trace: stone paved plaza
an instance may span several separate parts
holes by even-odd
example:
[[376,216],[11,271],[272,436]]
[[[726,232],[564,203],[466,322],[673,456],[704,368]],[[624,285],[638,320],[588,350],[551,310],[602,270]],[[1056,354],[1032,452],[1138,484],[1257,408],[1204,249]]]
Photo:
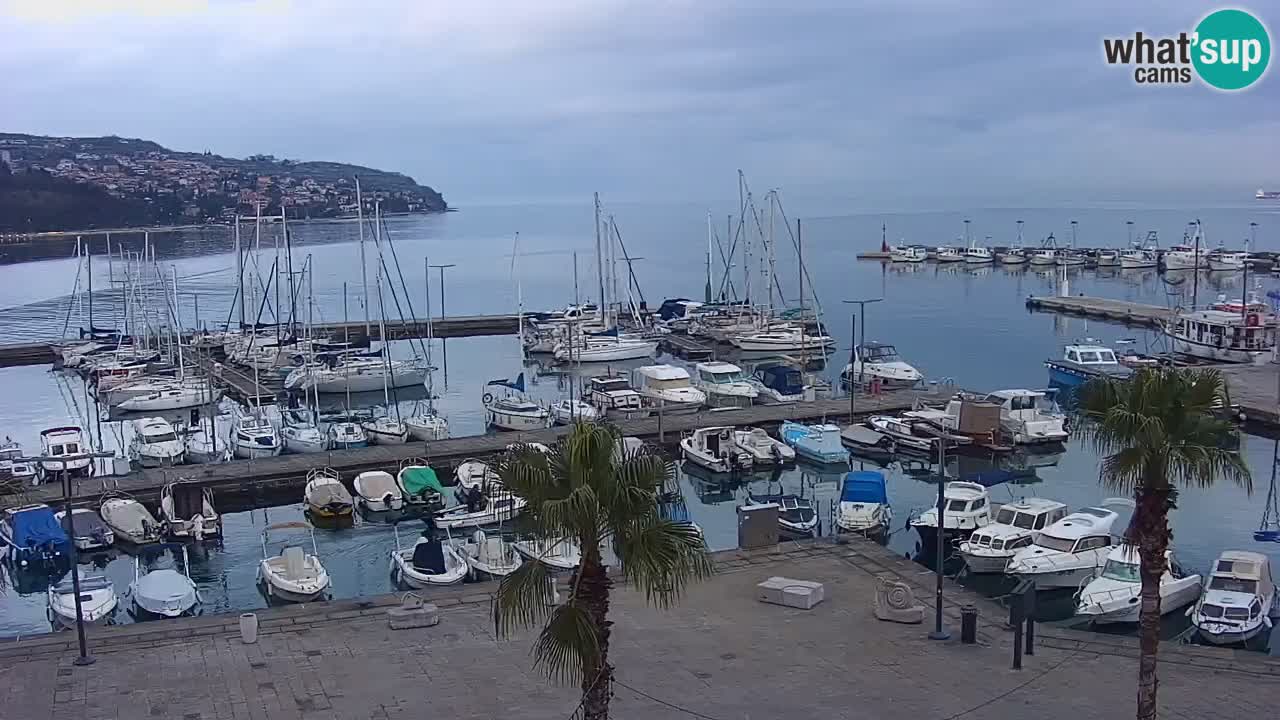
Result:
[[[893,574],[918,586],[925,602],[933,575],[871,543],[785,546],[777,553],[720,553],[717,577],[692,589],[676,609],[650,610],[639,595],[623,587],[615,591],[613,656],[617,671],[613,716],[635,720],[777,718],[946,720],[960,718],[1053,720],[1133,717],[1137,645],[1130,639],[1063,630],[1041,630],[1041,645],[1020,671],[1010,670],[1011,636],[1000,624],[1004,611],[953,586],[947,592],[955,602],[979,602],[983,617],[978,645],[959,644],[956,605],[946,606],[955,639],[940,644],[925,638],[930,625],[908,626],[877,622],[871,612],[876,575]],[[365,602],[339,602],[267,611],[258,644],[242,644],[232,615],[101,629],[92,635],[96,665],[74,668],[74,633],[65,633],[0,644],[0,718],[11,720],[83,719],[182,720],[569,718],[579,700],[576,689],[555,685],[532,669],[529,638],[498,642],[489,615],[489,583],[455,589],[432,596],[443,612],[439,626],[393,632],[384,615],[392,596]],[[1280,662],[1252,653],[1169,645],[1161,651],[1161,718],[1259,718],[1273,716],[1280,701]],[[762,604],[755,599],[755,583],[775,574],[826,582],[826,601],[809,611]]]

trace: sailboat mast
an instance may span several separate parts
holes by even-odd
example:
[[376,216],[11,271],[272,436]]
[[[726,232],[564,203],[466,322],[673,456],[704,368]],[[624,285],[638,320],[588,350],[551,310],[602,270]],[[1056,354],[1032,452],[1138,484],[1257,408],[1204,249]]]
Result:
[[[348,297],[348,287],[346,282],[343,282],[343,342],[344,352],[349,352],[349,328]],[[350,413],[351,408],[350,385],[350,375],[349,370],[344,369],[345,405],[346,412]]]
[[245,323],[244,286],[243,270],[244,271],[243,253],[240,230],[241,220],[240,216],[236,213],[235,220],[234,240],[236,255],[238,289],[237,294],[239,301],[239,315],[240,327],[243,328]]
[[85,247],[86,253],[86,269],[87,281],[88,303],[88,320],[90,336],[92,337],[94,332],[93,311],[93,284],[92,261],[92,254],[87,243]]
[[578,256],[576,251],[572,252],[573,262],[573,271],[574,293],[574,304],[576,308],[579,304],[579,291],[578,268]]
[[182,330],[179,314],[179,300],[177,284],[176,266],[171,266],[171,278],[173,286],[173,293],[174,321],[175,331],[174,335],[178,360],[179,380],[185,379],[185,368],[184,357],[182,349]]
[[707,213],[707,232],[706,263],[705,271],[706,275],[706,281],[704,295],[704,302],[708,303],[712,303],[712,248],[713,226],[712,215],[709,210]]
[[428,408],[433,409],[434,394],[433,389],[433,382],[434,368],[432,364],[433,318],[430,287],[430,268],[429,257],[424,257],[424,281],[427,343],[426,344],[427,384],[427,394]]
[[601,242],[600,219],[600,206],[599,195],[597,191],[594,195],[595,239],[595,244],[600,311],[602,314],[606,305],[605,290],[603,270],[603,254]]
[[518,266],[519,250],[519,231],[515,233],[512,264],[512,269],[516,276],[516,294],[518,313],[518,334],[522,361],[525,357],[523,310],[522,284]]
[[[392,372],[392,364],[390,354],[390,346],[387,334],[385,308],[382,293],[382,281],[384,264],[383,260],[381,242],[381,228],[380,201],[375,201],[375,244],[378,255],[378,265],[376,275],[376,291],[379,308],[379,328],[384,367],[383,377],[384,393],[384,404],[390,405],[390,392],[389,377]],[[399,409],[398,402],[395,409],[397,418],[399,420]]]
[[287,228],[287,216],[283,199],[281,205],[281,225],[286,256],[286,270],[289,280],[288,288],[290,303],[289,326],[289,334],[292,338],[296,331],[295,325],[297,309],[292,261],[291,241]]
[[371,325],[370,321],[367,276],[367,264],[366,260],[363,215],[363,204],[359,177],[355,175],[355,180],[357,207],[357,217],[359,229],[359,250],[361,266],[361,275],[365,315],[365,335],[369,337]]
[[1194,238],[1193,267],[1193,293],[1191,309],[1195,311],[1198,301],[1198,282],[1200,263],[1201,227],[1199,219],[1195,219],[1196,230]]

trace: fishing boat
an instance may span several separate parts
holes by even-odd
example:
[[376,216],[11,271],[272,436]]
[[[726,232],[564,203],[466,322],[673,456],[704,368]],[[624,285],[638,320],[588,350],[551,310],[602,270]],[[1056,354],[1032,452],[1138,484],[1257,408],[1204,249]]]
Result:
[[969,571],[975,573],[1003,573],[1012,557],[1021,549],[1030,546],[1043,529],[1066,517],[1068,511],[1066,505],[1060,502],[1039,498],[1028,498],[1001,505],[997,510],[993,522],[973,532],[967,540],[960,543],[959,549]]
[[834,346],[836,342],[832,337],[818,333],[806,333],[802,328],[794,327],[760,330],[733,335],[729,339],[730,343],[741,350],[752,352],[780,352],[811,351],[822,352]]
[[483,495],[465,504],[456,506],[436,513],[434,520],[436,526],[442,529],[458,529],[484,526],[510,521],[520,514],[527,505],[527,501],[523,498],[506,491],[499,491],[489,495]]
[[456,548],[437,539],[431,528],[425,529],[411,548],[402,548],[398,532],[398,526],[394,526],[396,547],[390,554],[391,570],[400,585],[416,589],[462,583],[469,571],[469,565]]
[[395,479],[390,473],[383,471],[366,471],[358,474],[353,481],[354,495],[357,504],[367,511],[375,512],[398,510],[404,507],[403,495]]
[[1066,425],[1067,419],[1065,413],[1056,404],[1054,391],[1036,391],[1024,389],[1010,389],[993,392],[987,396],[986,401],[1000,406],[1000,420],[1002,431],[1017,444],[1037,445],[1064,442],[1069,436]]
[[731,363],[720,361],[697,362],[694,369],[694,385],[706,394],[708,407],[749,407],[758,395],[758,391],[745,375],[740,367]]
[[142,468],[169,467],[182,464],[185,460],[186,448],[184,440],[166,419],[159,417],[148,417],[132,421],[133,435],[129,452]]
[[377,445],[402,445],[409,441],[409,428],[405,423],[394,417],[385,415],[363,421],[361,426],[370,442]]
[[999,254],[999,263],[1006,265],[1017,265],[1026,264],[1029,259],[1027,252],[1023,247],[1013,247],[1003,253]]
[[1072,513],[1042,530],[1030,546],[1018,550],[1008,563],[1005,570],[1008,574],[1033,581],[1037,589],[1078,588],[1094,576],[1104,566],[1113,546],[1112,528],[1118,517],[1114,511],[1098,507],[1086,507]]
[[[525,387],[523,371],[514,381],[506,379],[488,381],[482,400],[485,410],[486,425],[502,430],[523,431],[546,428],[550,417],[548,410],[524,397]],[[487,390],[491,386],[507,387],[507,395],[499,396]]]
[[792,447],[799,458],[822,464],[844,464],[849,462],[849,452],[842,446],[840,427],[830,424],[806,425],[790,421],[784,421],[779,429],[779,435],[784,442]]
[[912,387],[923,379],[923,375],[914,367],[902,360],[895,347],[890,344],[875,342],[868,342],[854,347],[854,362],[846,365],[841,374],[841,385],[847,389],[852,381],[860,385],[878,382],[885,389]]
[[965,251],[959,247],[941,246],[934,251],[934,259],[939,263],[944,263],[963,262],[965,259]]
[[427,507],[433,512],[444,508],[445,491],[434,470],[428,465],[426,460],[421,458],[413,458],[403,462],[396,476],[396,482],[403,495],[405,506]]
[[[258,566],[258,581],[268,598],[275,601],[294,602],[310,602],[321,598],[330,587],[330,577],[319,558],[314,531],[310,524],[302,522],[284,522],[267,526],[261,533],[262,558]],[[309,533],[312,553],[308,554],[302,545],[286,543],[276,555],[270,555],[268,548],[271,533],[288,530],[304,530]]]
[[737,447],[734,441],[734,426],[715,426],[697,429],[682,439],[679,444],[682,456],[686,462],[695,464],[715,473],[731,473],[749,470],[752,466],[752,456]]
[[835,522],[836,528],[840,531],[860,534],[870,537],[883,536],[889,532],[893,514],[888,500],[884,473],[876,471],[855,471],[844,474]]
[[631,385],[641,397],[644,404],[649,408],[670,415],[696,412],[706,401],[706,394],[701,390],[692,386],[689,373],[683,368],[667,364],[638,367],[631,370]]
[[7,555],[16,567],[26,570],[53,572],[62,567],[69,558],[71,547],[70,539],[59,523],[52,509],[42,503],[8,508],[0,510],[0,545],[7,550]]
[[779,363],[757,365],[754,370],[752,379],[757,391],[757,399],[764,404],[787,404],[807,400],[806,386],[802,372],[794,367]]
[[1095,263],[1099,268],[1110,267],[1120,267],[1120,252],[1113,249],[1100,249],[1095,252],[1094,259]]
[[1120,363],[1112,349],[1104,346],[1084,343],[1077,343],[1064,346],[1062,359],[1049,359],[1044,363],[1049,372],[1050,385],[1073,388],[1100,377],[1121,380],[1128,379],[1132,374],[1132,369]]
[[260,407],[251,412],[240,412],[233,420],[230,438],[235,457],[246,459],[259,459],[279,455],[282,449],[282,444],[275,427],[262,412]]
[[1221,310],[1200,310],[1181,313],[1164,325],[1164,334],[1170,339],[1173,352],[1212,361],[1235,363],[1261,363],[1270,360],[1274,354],[1276,342],[1276,320],[1274,315],[1257,312],[1229,312]]
[[963,259],[965,263],[971,265],[990,264],[995,261],[995,255],[990,248],[974,244],[976,240],[965,249]]
[[1049,266],[1056,265],[1058,261],[1057,257],[1058,253],[1057,249],[1052,247],[1043,247],[1034,250],[1029,259],[1029,264],[1035,266]]
[[113,583],[104,575],[94,575],[79,578],[78,588],[70,577],[50,586],[47,591],[47,614],[50,622],[54,629],[77,627],[76,595],[78,591],[80,603],[80,619],[87,624],[107,624],[111,622],[119,602]]
[[617,375],[608,375],[601,377],[592,377],[589,381],[587,396],[591,405],[596,408],[600,416],[610,419],[629,419],[647,416],[650,412],[644,408],[641,395],[633,389],[625,377]]
[[927,248],[919,246],[891,246],[889,250],[889,258],[891,262],[916,263],[924,262],[928,256],[928,252]]
[[1076,267],[1085,265],[1089,259],[1083,254],[1085,253],[1071,249],[1060,249],[1055,256],[1055,264],[1060,267]]
[[[944,501],[942,524],[943,540],[952,542],[966,539],[975,531],[991,523],[987,488],[979,484],[965,481],[947,481],[943,489]],[[925,510],[909,520],[909,525],[917,531],[925,548],[935,548],[939,527],[937,506]]]
[[159,542],[163,535],[163,526],[142,503],[130,497],[115,495],[109,495],[102,500],[99,509],[99,513],[105,524],[112,530],[117,543],[122,540],[135,546]]
[[[188,556],[185,546],[174,542],[155,546],[135,559],[135,579],[130,588],[135,614],[165,618],[179,617],[192,612],[200,601],[196,586],[190,577]],[[153,555],[157,558],[165,551],[171,552],[176,562],[180,551],[182,571],[171,568],[151,568],[151,562],[144,562],[144,556]]]
[[745,429],[733,431],[733,445],[739,450],[750,456],[752,467],[764,467],[789,464],[795,462],[797,456],[795,450],[787,444],[772,437],[763,428],[754,427]]
[[71,511],[75,518],[69,518],[65,510],[54,513],[55,517],[79,552],[93,552],[109,549],[115,542],[114,533],[104,522],[96,510],[88,508],[75,508]]
[[1162,257],[1166,270],[1175,270],[1203,268],[1207,266],[1207,254],[1204,248],[1190,245],[1174,245]]
[[1153,244],[1146,247],[1135,247],[1120,253],[1120,265],[1122,269],[1132,269],[1155,268],[1159,265],[1159,251]]
[[340,450],[368,447],[369,442],[368,436],[360,423],[345,415],[339,415],[330,418],[326,425],[325,432],[331,449]]
[[566,538],[558,540],[548,540],[540,538],[528,538],[513,542],[512,547],[524,558],[532,562],[538,562],[555,571],[571,571],[577,568],[581,563],[582,555],[580,546],[576,540],[571,538]]
[[118,409],[131,412],[149,412],[177,410],[203,406],[217,402],[222,397],[222,390],[202,382],[198,384],[184,384],[128,398],[117,404]]
[[89,448],[84,444],[82,430],[77,426],[60,426],[41,431],[40,436],[42,452],[42,458],[39,463],[39,473],[46,481],[62,479],[65,475],[71,478],[89,477],[94,472],[91,458],[85,457],[63,460],[58,458],[87,454]]
[[1228,645],[1247,642],[1272,628],[1271,618],[1276,612],[1276,590],[1267,556],[1256,552],[1229,550],[1219,555],[1201,596],[1190,613],[1192,623],[1201,639],[1215,645]]
[[602,417],[601,411],[591,404],[579,398],[562,398],[550,406],[548,410],[553,424],[560,425],[568,425],[578,422],[595,422]]
[[476,529],[472,535],[457,545],[459,552],[474,575],[483,578],[501,579],[515,572],[522,564],[522,557],[515,549],[512,543],[500,536],[489,536],[482,530]]
[[282,423],[280,434],[285,450],[294,453],[310,453],[323,452],[329,449],[330,441],[326,434],[319,426],[310,412],[304,409],[296,408],[290,408],[282,413]]
[[161,490],[160,511],[160,520],[163,526],[165,535],[172,540],[177,541],[194,539],[198,541],[207,538],[217,538],[222,536],[222,518],[214,508],[212,488],[202,487],[190,481],[180,481],[165,485]]
[[906,419],[878,415],[869,417],[866,422],[867,426],[872,430],[892,438],[897,449],[925,453],[931,453],[936,450],[938,439],[937,435],[921,435],[916,432],[916,424]]
[[304,491],[304,501],[308,510],[314,517],[324,519],[351,519],[353,512],[353,501],[351,495],[341,481],[336,471],[329,468],[319,468],[309,471]]
[[[1088,618],[1094,624],[1136,623],[1140,620],[1141,598],[1141,583],[1140,560],[1137,548],[1119,544],[1108,555],[1100,576],[1089,581],[1076,597],[1076,615]],[[1187,574],[1176,561],[1171,552],[1166,552],[1166,568],[1160,579],[1160,615],[1167,615],[1196,601],[1201,593],[1201,575]]]
[[1249,259],[1249,253],[1245,251],[1228,251],[1220,249],[1208,255],[1207,262],[1209,270],[1217,272],[1236,272],[1244,269]]
[[775,494],[755,495],[748,492],[747,501],[749,505],[762,505],[773,504],[778,506],[778,526],[782,536],[794,538],[813,536],[817,534],[819,519],[817,514],[809,500],[793,494]]

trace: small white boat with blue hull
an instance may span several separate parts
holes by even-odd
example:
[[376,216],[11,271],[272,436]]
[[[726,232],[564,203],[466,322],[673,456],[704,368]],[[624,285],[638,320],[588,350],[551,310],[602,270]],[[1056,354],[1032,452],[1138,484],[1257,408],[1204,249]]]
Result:
[[841,440],[840,428],[834,424],[806,425],[790,421],[784,421],[779,431],[782,440],[793,448],[801,459],[823,464],[848,464],[850,455]]
[[1119,362],[1113,350],[1105,346],[1090,344],[1072,344],[1064,346],[1063,358],[1047,360],[1045,365],[1049,372],[1049,381],[1052,386],[1073,388],[1100,377],[1124,380],[1132,376],[1132,370]]

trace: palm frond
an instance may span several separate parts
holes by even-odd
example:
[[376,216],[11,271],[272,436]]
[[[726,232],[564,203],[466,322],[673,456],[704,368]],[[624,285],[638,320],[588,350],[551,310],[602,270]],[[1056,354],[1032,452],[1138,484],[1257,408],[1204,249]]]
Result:
[[581,682],[584,667],[597,667],[601,658],[599,639],[595,625],[586,609],[573,604],[565,604],[555,608],[539,635],[533,649],[535,666],[554,679],[564,682]]
[[706,578],[714,572],[701,535],[691,524],[667,520],[654,515],[642,518],[613,534],[613,544],[624,578],[645,593],[648,603],[665,608],[678,599],[689,582]]
[[524,562],[514,571],[502,579],[492,604],[492,610],[496,634],[501,638],[510,637],[516,630],[532,626],[547,617],[551,610],[549,591],[552,578],[545,566],[539,562]]

